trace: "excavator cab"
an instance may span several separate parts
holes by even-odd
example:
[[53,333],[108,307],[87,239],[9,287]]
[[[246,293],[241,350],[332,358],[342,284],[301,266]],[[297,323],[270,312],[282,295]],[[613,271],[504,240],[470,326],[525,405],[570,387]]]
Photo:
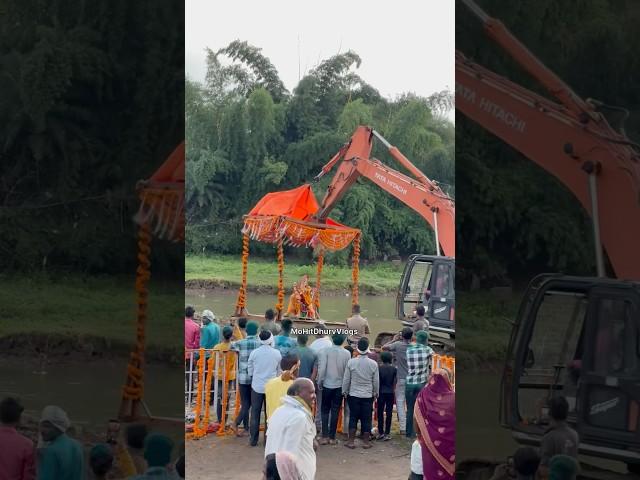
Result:
[[636,465],[640,463],[640,284],[610,279],[543,275],[535,278],[530,284],[520,308],[509,343],[507,359],[503,375],[500,412],[503,425],[512,430],[515,440],[523,444],[538,445],[549,424],[548,402],[552,397],[561,395],[567,398],[570,409],[568,421],[580,434],[580,453],[622,461]]
[[454,315],[455,309],[455,266],[454,259],[449,257],[415,254],[410,256],[405,266],[398,291],[396,305],[397,317],[406,325],[411,325],[416,317],[415,311],[418,305],[423,305],[426,311],[425,315],[430,323],[430,330],[455,337],[455,329]]

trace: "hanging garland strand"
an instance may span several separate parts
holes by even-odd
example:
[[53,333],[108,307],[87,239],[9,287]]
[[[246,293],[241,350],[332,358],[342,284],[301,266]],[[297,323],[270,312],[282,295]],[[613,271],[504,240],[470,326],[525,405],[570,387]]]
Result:
[[277,249],[278,267],[279,278],[278,279],[278,288],[276,310],[277,314],[277,318],[280,319],[284,304],[285,291],[284,290],[284,263],[283,242],[282,237],[278,243]]
[[207,369],[208,375],[206,375],[205,393],[203,394],[204,398],[205,406],[205,410],[204,417],[202,423],[203,426],[201,430],[202,435],[207,435],[210,421],[210,403],[212,390],[211,386],[213,377],[214,365],[214,360],[216,356],[215,352],[211,352],[209,358],[207,362]]
[[223,378],[221,406],[221,414],[222,412],[219,428],[217,434],[218,436],[222,436],[226,435],[227,412],[228,406],[228,398],[229,393],[228,389],[229,387],[228,370],[227,366],[230,361],[230,355],[236,355],[232,352],[225,352],[221,353],[223,361],[222,363],[223,367],[223,372],[222,376]]
[[359,295],[358,285],[359,281],[359,267],[360,245],[360,241],[361,237],[359,233],[353,240],[353,253],[352,276],[352,305],[356,305],[359,301],[358,297]]
[[316,284],[316,307],[319,311],[320,303],[320,298],[321,278],[324,261],[324,253],[321,251],[318,256],[317,261]]
[[194,414],[195,416],[193,428],[193,437],[199,438],[205,435],[207,427],[203,428],[201,426],[201,415],[203,400],[203,391],[205,384],[205,376],[204,371],[205,365],[204,348],[201,348],[199,353],[200,357],[197,364],[198,372],[198,381],[195,410]]
[[236,314],[241,315],[246,306],[247,275],[248,264],[249,250],[249,234],[245,233],[243,236],[242,263],[242,273],[241,286],[238,295],[236,306]]
[[138,229],[138,264],[135,283],[137,308],[136,317],[136,343],[127,368],[128,378],[123,390],[123,406],[126,401],[132,401],[131,410],[125,412],[123,407],[121,411],[122,416],[136,416],[136,403],[143,398],[143,370],[145,343],[145,330],[147,318],[148,294],[147,286],[150,278],[150,271],[151,233],[148,223],[143,223]]

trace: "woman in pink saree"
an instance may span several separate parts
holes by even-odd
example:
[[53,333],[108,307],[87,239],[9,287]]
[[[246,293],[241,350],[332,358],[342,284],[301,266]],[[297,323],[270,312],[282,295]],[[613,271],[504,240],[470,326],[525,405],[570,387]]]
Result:
[[455,472],[455,392],[452,386],[449,372],[439,368],[433,372],[427,384],[419,393],[414,410],[414,416],[418,438],[422,452],[423,475],[424,479],[433,480],[452,480]]

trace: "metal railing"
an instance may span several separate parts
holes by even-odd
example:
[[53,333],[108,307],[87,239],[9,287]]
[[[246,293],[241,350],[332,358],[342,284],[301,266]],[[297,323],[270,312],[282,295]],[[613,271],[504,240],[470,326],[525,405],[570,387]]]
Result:
[[443,355],[434,354],[432,357],[432,371],[437,370],[435,369],[443,368],[449,371],[452,377],[450,378],[452,386],[455,391],[455,357]]
[[[211,349],[185,350],[185,423],[200,426],[204,434],[209,433],[213,417],[217,420],[218,426],[217,431],[220,436],[226,432],[229,420],[233,420],[239,409],[240,403],[237,384],[238,372],[238,362],[237,353],[233,351],[222,351]],[[218,419],[218,410],[221,406],[220,416]]]

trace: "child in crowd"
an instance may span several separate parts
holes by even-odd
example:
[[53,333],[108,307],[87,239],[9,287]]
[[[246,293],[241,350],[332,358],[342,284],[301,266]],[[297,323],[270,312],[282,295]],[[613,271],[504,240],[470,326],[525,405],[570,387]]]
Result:
[[378,440],[390,440],[390,431],[392,419],[395,386],[397,378],[397,368],[391,364],[392,360],[392,353],[385,351],[381,354],[382,365],[379,368],[379,375],[380,385],[379,396],[377,400]]

